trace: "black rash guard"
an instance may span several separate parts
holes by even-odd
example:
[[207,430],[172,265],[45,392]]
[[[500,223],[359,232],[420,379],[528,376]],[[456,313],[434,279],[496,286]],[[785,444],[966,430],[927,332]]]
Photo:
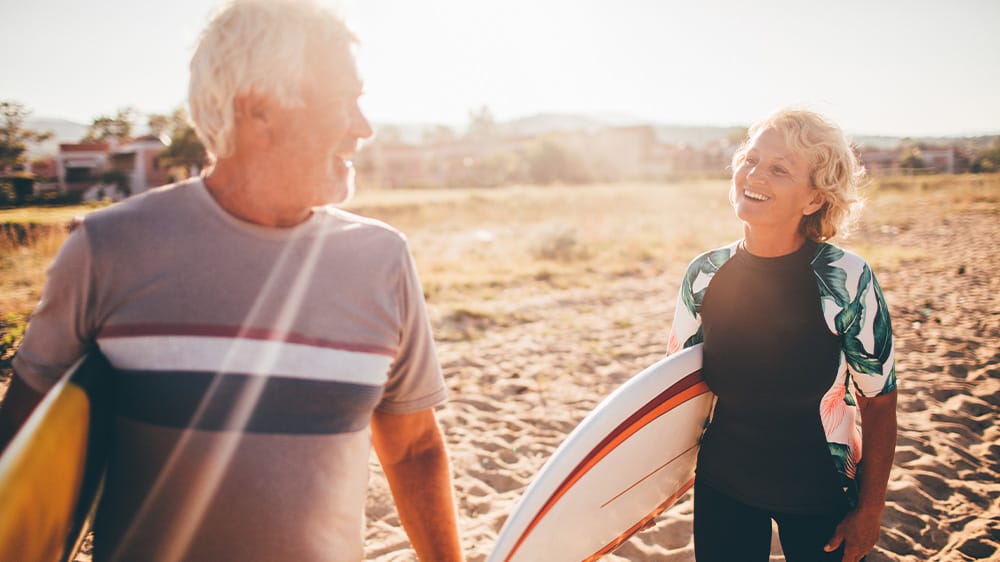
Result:
[[810,241],[793,254],[775,258],[762,258],[751,255],[740,245],[733,257],[720,267],[708,286],[701,309],[704,340],[704,378],[718,398],[712,421],[704,436],[698,462],[698,478],[741,501],[760,508],[791,513],[820,513],[844,507],[846,500],[818,413],[821,399],[834,382],[839,367],[840,338],[829,330],[824,318],[819,291],[810,261],[818,246]]

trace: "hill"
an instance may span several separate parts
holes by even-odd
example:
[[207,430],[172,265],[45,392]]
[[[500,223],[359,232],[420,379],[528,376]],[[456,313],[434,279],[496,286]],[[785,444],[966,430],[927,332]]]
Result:
[[57,152],[59,143],[77,142],[87,134],[89,126],[64,119],[41,117],[28,117],[25,121],[25,126],[36,131],[50,131],[54,133],[54,137],[44,143],[30,147],[28,153],[29,158],[40,158],[53,155]]

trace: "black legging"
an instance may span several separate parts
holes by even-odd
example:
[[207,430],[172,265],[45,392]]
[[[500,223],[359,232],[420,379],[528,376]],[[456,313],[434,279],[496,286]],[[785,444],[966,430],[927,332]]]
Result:
[[726,495],[696,479],[694,498],[694,526],[695,554],[697,562],[767,562],[770,554],[772,518],[777,522],[781,544],[787,562],[841,562],[843,555],[843,545],[834,552],[827,553],[822,549],[832,536],[844,513],[840,512],[818,515],[788,514],[759,509],[745,504]]

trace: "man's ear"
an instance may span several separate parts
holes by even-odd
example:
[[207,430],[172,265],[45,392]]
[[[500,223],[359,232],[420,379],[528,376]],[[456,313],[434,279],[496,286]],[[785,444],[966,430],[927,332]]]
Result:
[[251,91],[239,94],[233,100],[237,133],[246,141],[248,140],[256,143],[269,142],[272,122],[275,117],[274,110],[275,106],[271,97]]

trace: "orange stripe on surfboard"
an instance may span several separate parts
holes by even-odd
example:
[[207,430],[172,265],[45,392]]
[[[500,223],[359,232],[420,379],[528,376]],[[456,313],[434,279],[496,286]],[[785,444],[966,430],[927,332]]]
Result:
[[[532,520],[505,559],[510,560],[538,524],[566,492],[599,462],[625,441],[656,419],[683,403],[709,391],[698,370],[679,381],[642,407],[614,430],[591,451],[561,484]],[[634,533],[650,520],[648,515],[632,530],[626,531],[627,537]],[[672,496],[660,506],[668,506],[677,499]],[[663,510],[658,508],[653,516],[657,515]],[[672,462],[684,454],[682,453],[667,463]],[[688,489],[687,485],[682,488],[681,494]],[[653,472],[661,470],[666,465],[662,465]],[[646,475],[643,480],[650,476]]]

